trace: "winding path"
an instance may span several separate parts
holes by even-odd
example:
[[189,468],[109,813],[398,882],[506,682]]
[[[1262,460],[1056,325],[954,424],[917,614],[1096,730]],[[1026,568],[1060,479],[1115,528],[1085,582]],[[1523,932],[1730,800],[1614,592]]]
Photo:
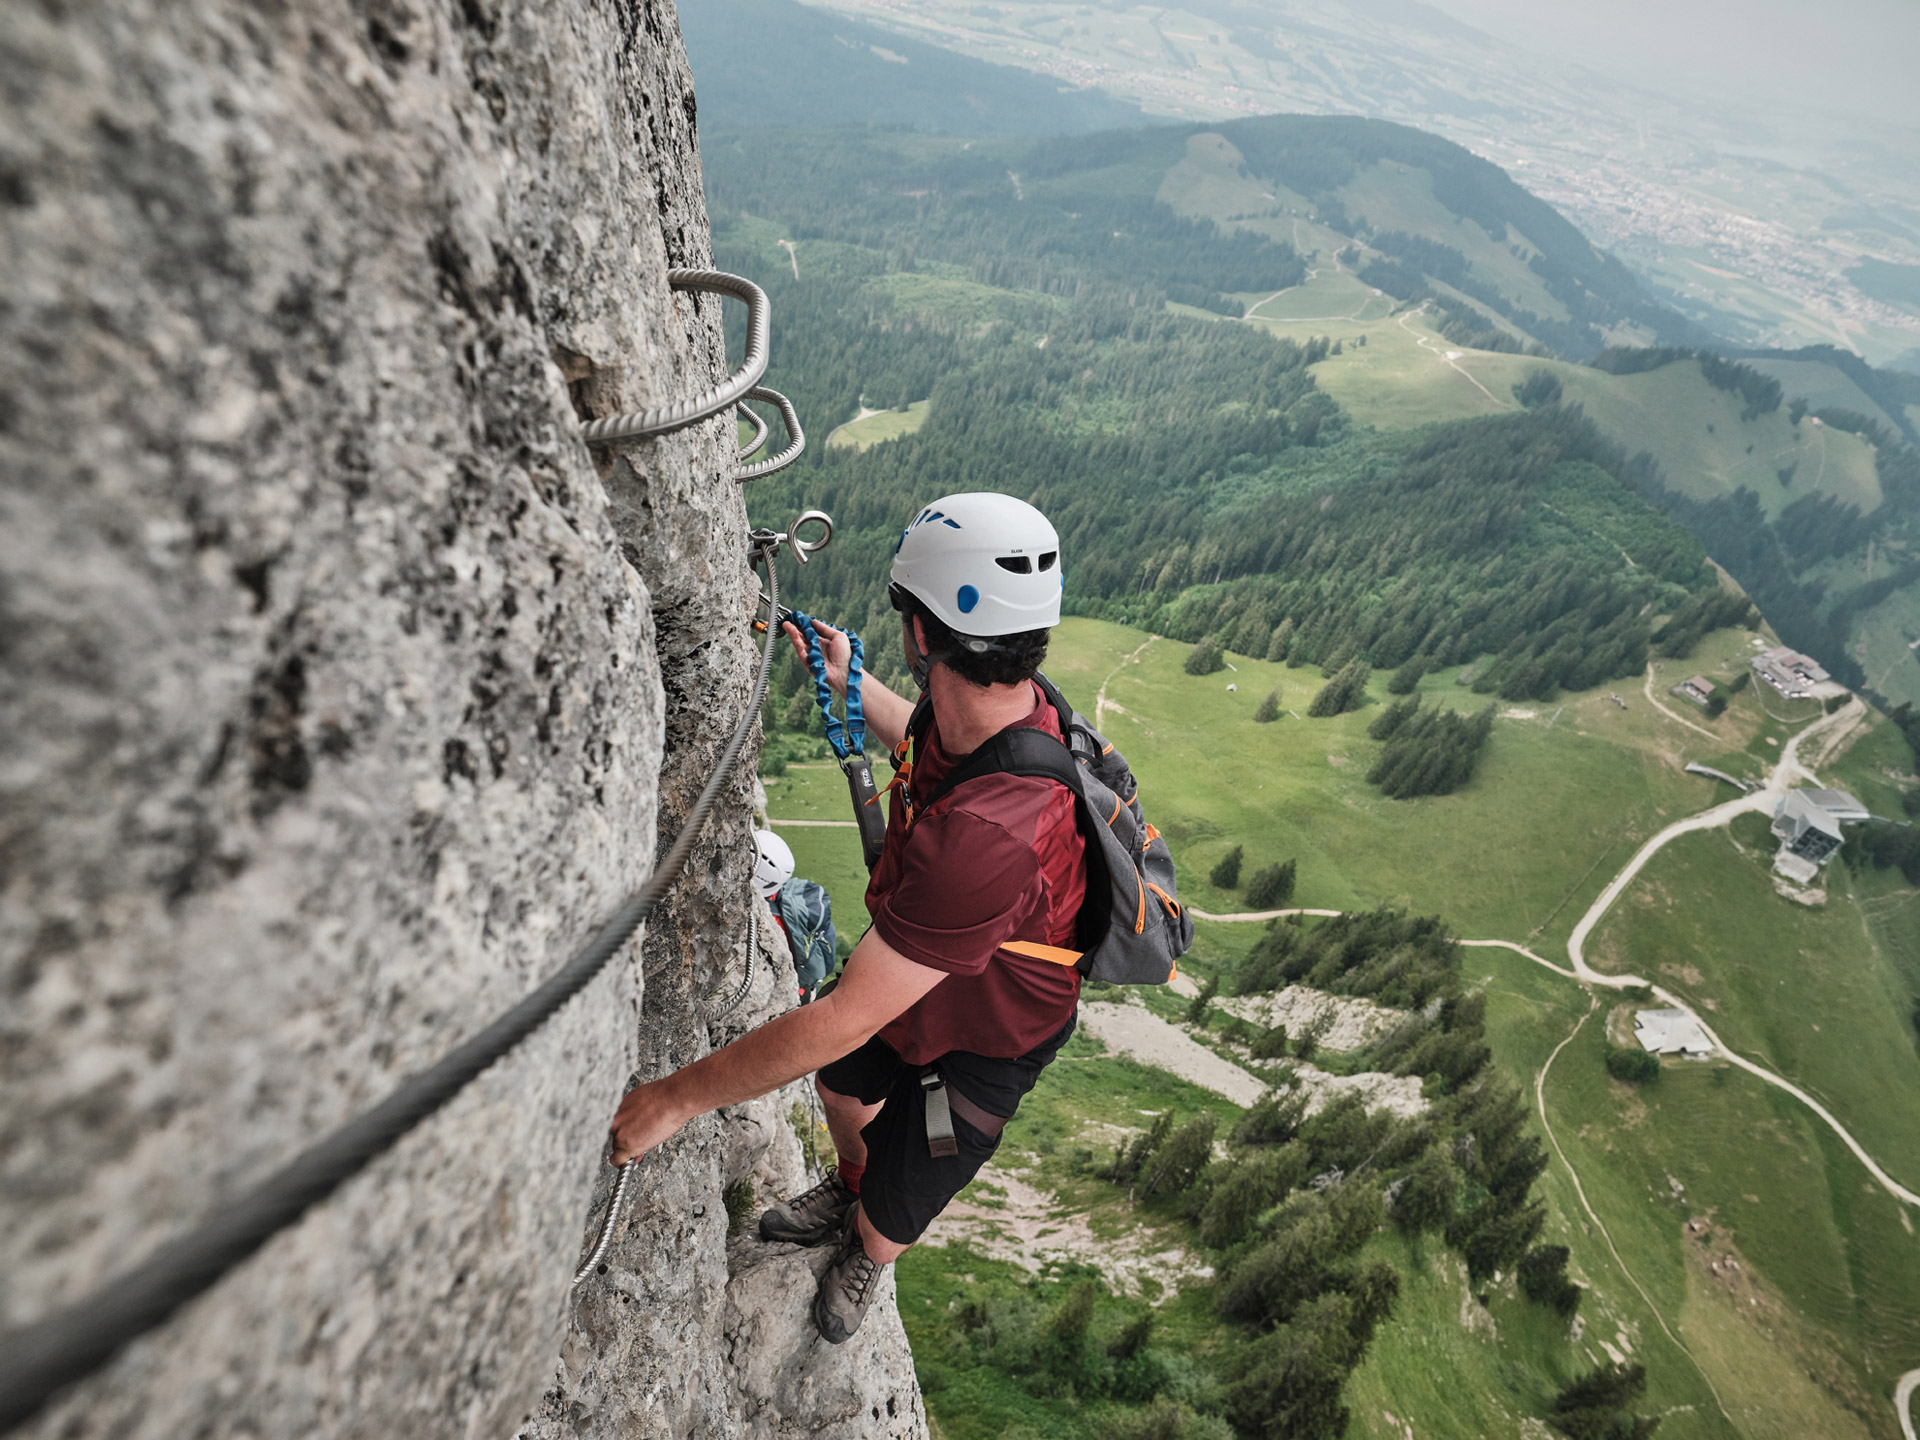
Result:
[[1666,717],[1706,737],[1717,741],[1721,738],[1711,731],[1671,710],[1654,694],[1653,679],[1655,671],[1655,662],[1648,660],[1644,686],[1645,696],[1651,705]]
[[1464,352],[1458,351],[1441,351],[1429,337],[1419,335],[1408,328],[1406,321],[1413,316],[1424,314],[1430,302],[1423,301],[1417,309],[1402,315],[1397,322],[1401,328],[1415,340],[1418,346],[1432,354],[1482,393],[1495,407],[1497,412],[1512,408],[1504,404],[1473,375],[1456,362]]
[[1096,696],[1095,714],[1093,718],[1095,729],[1105,733],[1104,712],[1110,707],[1121,713],[1118,706],[1107,699],[1107,684],[1128,664],[1136,662],[1138,658],[1159,636],[1150,634],[1136,649],[1123,657],[1102,681]]
[[[1572,1042],[1598,1007],[1598,997],[1590,989],[1588,1009],[1564,1039],[1556,1046],[1538,1072],[1535,1085],[1536,1105],[1543,1130],[1566,1171],[1581,1205],[1601,1234],[1617,1266],[1637,1291],[1669,1340],[1693,1363],[1729,1425],[1735,1425],[1716,1387],[1688,1346],[1670,1328],[1651,1296],[1633,1273],[1618,1250],[1607,1227],[1589,1201],[1580,1178],[1559,1144],[1548,1117],[1544,1099],[1544,1088],[1549,1071],[1561,1052]],[[1534,959],[1539,959],[1517,946],[1509,946]],[[1570,973],[1548,965],[1563,975]],[[1503,942],[1462,942],[1483,944]]]

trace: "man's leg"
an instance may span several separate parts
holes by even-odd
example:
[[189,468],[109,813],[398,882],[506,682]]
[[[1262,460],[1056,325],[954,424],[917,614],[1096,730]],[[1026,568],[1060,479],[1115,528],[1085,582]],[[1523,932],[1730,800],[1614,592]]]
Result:
[[881,1110],[881,1103],[866,1104],[854,1097],[838,1093],[816,1074],[814,1083],[825,1112],[827,1125],[842,1167],[855,1166],[864,1169],[867,1161],[867,1147],[861,1132]]
[[862,1210],[855,1211],[862,1246],[867,1256],[880,1265],[892,1264],[911,1247],[911,1243],[905,1244],[897,1243],[880,1234],[872,1225]]
[[[761,1216],[758,1233],[765,1240],[806,1245],[828,1244],[843,1236],[846,1216],[855,1203],[866,1164],[867,1148],[860,1131],[876,1115],[901,1066],[897,1055],[876,1039],[859,1050],[825,1068],[814,1079],[837,1152],[837,1165],[816,1185],[770,1209]],[[871,1102],[859,1098],[865,1093],[875,1097]]]

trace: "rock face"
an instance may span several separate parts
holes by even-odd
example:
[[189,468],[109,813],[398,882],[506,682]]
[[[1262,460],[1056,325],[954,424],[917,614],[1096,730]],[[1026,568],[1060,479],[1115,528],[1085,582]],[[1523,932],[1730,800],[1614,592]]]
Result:
[[[661,0],[327,0],[300,6],[78,2],[0,8],[0,892],[0,1326],[17,1327],[93,1291],[487,1022],[558,965],[650,870],[656,837],[674,833],[743,706],[754,657],[744,624],[753,596],[726,417],[615,453],[583,446],[577,422],[704,389],[724,366],[718,301],[668,292],[665,270],[708,261],[690,83],[672,9]],[[743,769],[650,931],[526,1044],[215,1288],[46,1410],[27,1434],[423,1436],[914,1433],[919,1407],[896,1316],[877,1316],[868,1355],[824,1355],[812,1390],[753,1391],[727,1300],[724,1185],[757,1174],[767,1190],[800,1178],[783,1096],[698,1122],[646,1166],[607,1270],[569,1300],[566,1285],[605,1187],[604,1123],[627,1077],[679,1066],[785,999],[768,966],[761,998],[709,1033],[698,998],[742,962],[751,776]],[[805,1346],[763,1312],[748,1348]]]

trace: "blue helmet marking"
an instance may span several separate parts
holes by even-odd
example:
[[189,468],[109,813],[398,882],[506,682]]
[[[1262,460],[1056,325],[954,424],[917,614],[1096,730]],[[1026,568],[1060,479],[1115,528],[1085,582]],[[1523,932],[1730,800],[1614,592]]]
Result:
[[965,614],[970,613],[977,605],[980,598],[978,590],[973,585],[963,585],[958,590],[956,600],[957,606],[961,613]]

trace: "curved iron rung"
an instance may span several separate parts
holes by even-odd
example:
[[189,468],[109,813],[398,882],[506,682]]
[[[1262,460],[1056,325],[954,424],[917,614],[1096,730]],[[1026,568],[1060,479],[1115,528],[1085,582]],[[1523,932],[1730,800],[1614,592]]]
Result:
[[723,382],[688,399],[657,408],[594,420],[581,428],[588,443],[608,443],[661,435],[682,429],[738,404],[764,377],[769,357],[769,303],[764,291],[746,278],[712,270],[674,269],[668,272],[669,287],[675,291],[723,294],[745,302],[750,312],[742,368]]
[[[735,409],[736,417],[744,420],[754,428],[755,433],[751,442],[738,447],[735,458],[737,462],[744,462],[765,447],[770,431],[768,424],[753,410],[742,402]],[[757,386],[754,391],[749,392],[750,397],[758,396],[761,392]]]
[[[790,400],[781,393],[766,387],[757,386],[747,393],[751,398],[775,405],[779,411],[789,439],[787,447],[767,459],[737,467],[732,477],[736,482],[745,483],[765,477],[789,466],[804,452],[806,441],[798,416]],[[743,461],[750,455],[758,451],[765,442],[765,423],[755,416],[755,420],[761,427],[761,437],[754,446],[741,452],[738,458]]]

